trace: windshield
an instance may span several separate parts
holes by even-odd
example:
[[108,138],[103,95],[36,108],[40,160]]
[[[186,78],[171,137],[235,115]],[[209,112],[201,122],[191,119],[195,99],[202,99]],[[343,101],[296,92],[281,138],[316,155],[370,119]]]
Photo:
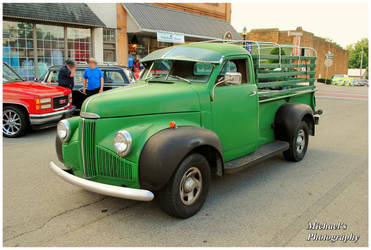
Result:
[[22,81],[24,80],[11,68],[7,64],[3,63],[3,83],[11,82]]
[[209,78],[214,67],[214,64],[210,63],[200,62],[185,61],[171,60],[156,60],[156,61],[145,63],[145,68],[143,73],[140,78],[141,80],[152,81],[176,81],[195,82],[199,82],[203,83],[207,82]]

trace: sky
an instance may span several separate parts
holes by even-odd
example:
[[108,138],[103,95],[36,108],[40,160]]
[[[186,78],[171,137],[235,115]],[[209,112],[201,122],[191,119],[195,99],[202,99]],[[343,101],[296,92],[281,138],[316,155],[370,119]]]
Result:
[[245,25],[248,30],[262,28],[278,28],[281,30],[293,30],[302,25],[303,30],[314,33],[314,35],[325,38],[329,38],[333,40],[344,48],[348,45],[368,36],[368,3],[321,3],[317,2],[313,3],[267,3],[251,3],[232,2],[231,25],[240,33]]

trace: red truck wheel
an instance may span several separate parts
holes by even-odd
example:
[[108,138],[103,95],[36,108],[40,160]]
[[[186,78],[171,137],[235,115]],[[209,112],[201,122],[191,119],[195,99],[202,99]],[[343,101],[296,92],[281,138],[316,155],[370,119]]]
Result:
[[13,138],[23,136],[26,132],[28,125],[28,119],[27,115],[21,108],[14,106],[8,106],[3,108],[3,136]]

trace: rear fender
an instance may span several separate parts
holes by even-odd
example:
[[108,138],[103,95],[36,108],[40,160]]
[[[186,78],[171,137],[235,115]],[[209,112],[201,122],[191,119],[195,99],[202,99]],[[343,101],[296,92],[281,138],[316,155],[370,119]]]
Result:
[[297,128],[303,119],[308,125],[310,131],[308,132],[312,135],[314,135],[314,123],[313,112],[312,108],[308,105],[301,103],[286,103],[281,106],[276,113],[274,126],[275,138],[279,140],[288,141],[290,137],[295,135]]

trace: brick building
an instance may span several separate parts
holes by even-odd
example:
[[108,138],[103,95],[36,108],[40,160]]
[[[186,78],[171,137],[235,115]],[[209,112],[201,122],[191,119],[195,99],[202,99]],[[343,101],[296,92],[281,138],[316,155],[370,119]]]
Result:
[[348,70],[348,59],[349,55],[347,50],[345,50],[336,44],[325,40],[325,39],[314,35],[313,33],[305,31],[300,27],[295,30],[287,31],[281,31],[277,28],[267,29],[252,29],[246,36],[246,40],[260,41],[265,42],[275,42],[281,44],[297,44],[297,38],[294,34],[301,34],[300,38],[300,46],[305,47],[312,47],[317,50],[316,71],[316,78],[324,78],[326,75],[326,68],[324,64],[325,56],[328,52],[334,53],[333,61],[333,65],[328,68],[328,78],[335,74],[347,74]]

